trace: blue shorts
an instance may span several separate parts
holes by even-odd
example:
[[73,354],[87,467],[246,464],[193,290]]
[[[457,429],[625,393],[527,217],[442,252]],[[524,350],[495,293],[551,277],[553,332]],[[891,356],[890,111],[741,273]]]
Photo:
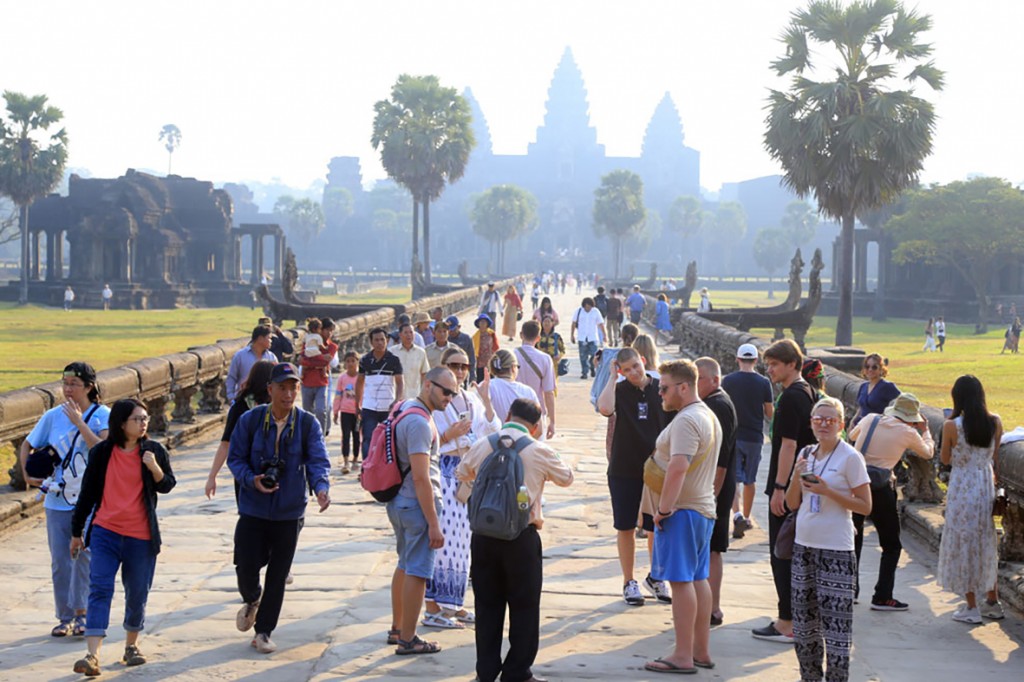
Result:
[[662,530],[655,528],[651,575],[654,579],[672,582],[693,582],[707,579],[709,574],[710,552],[710,541],[715,521],[707,518],[693,510],[678,510],[670,517],[661,521]]
[[756,483],[757,473],[760,463],[762,454],[762,443],[738,440],[735,442],[736,472],[736,481],[739,483],[749,485]]
[[404,571],[406,575],[428,579],[432,579],[436,550],[430,548],[428,525],[417,498],[399,496],[387,503],[386,507],[389,520],[394,530],[397,544],[398,568]]

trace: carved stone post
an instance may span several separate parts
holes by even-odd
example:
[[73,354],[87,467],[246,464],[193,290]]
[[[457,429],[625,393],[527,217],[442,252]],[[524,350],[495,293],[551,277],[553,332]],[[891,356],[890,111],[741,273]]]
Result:
[[904,488],[904,499],[909,502],[916,502],[941,503],[944,498],[943,493],[937,482],[933,462],[935,460],[924,460],[916,456],[911,455],[904,458],[908,465],[909,479]]
[[8,471],[10,479],[9,484],[16,490],[26,490],[27,488],[25,481],[22,475],[21,467],[17,458],[19,450],[26,437],[21,437],[10,440],[15,454],[15,461],[13,465]]
[[258,270],[259,256],[259,237],[254,233],[250,233],[251,245],[251,283],[254,288],[260,285],[260,274]]
[[274,234],[274,273],[275,283],[279,283],[283,281],[284,247],[283,241],[284,241],[283,235]]
[[1011,500],[1007,506],[1006,514],[1002,518],[1003,536],[1000,543],[1000,559],[1004,561],[1020,562],[1024,560],[1024,509],[1018,504]]
[[192,399],[199,390],[197,385],[177,388],[173,390],[174,409],[172,413],[172,421],[182,423],[193,423],[196,421],[195,412],[192,406]]
[[166,412],[167,405],[169,401],[169,396],[163,395],[146,401],[146,408],[150,416],[150,421],[148,431],[154,433],[166,433],[169,425]]
[[200,413],[218,413],[223,411],[226,399],[225,395],[226,385],[223,377],[218,377],[205,381],[201,387],[201,397],[199,403]]

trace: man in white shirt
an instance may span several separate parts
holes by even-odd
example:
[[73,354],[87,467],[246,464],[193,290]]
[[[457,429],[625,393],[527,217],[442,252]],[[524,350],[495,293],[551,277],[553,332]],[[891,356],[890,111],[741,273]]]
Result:
[[399,333],[400,343],[390,347],[389,351],[400,360],[403,372],[404,388],[403,399],[412,399],[419,395],[424,376],[430,369],[425,350],[414,343],[414,330],[411,322],[400,325]]
[[555,434],[555,382],[556,370],[551,356],[535,348],[540,336],[540,324],[535,320],[528,320],[522,326],[520,334],[522,345],[513,351],[519,364],[518,381],[532,388],[538,396],[542,398],[543,418],[547,422],[542,432],[548,440]]
[[581,307],[577,309],[573,316],[571,331],[571,342],[576,344],[578,340],[581,369],[581,378],[586,380],[588,373],[592,379],[596,373],[592,360],[598,348],[600,340],[606,336],[603,316],[596,308],[592,298],[587,297],[582,300]]

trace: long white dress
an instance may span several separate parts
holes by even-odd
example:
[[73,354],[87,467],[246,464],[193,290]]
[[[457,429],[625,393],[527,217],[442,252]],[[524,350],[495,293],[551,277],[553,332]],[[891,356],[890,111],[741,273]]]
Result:
[[459,413],[466,412],[470,415],[471,429],[468,434],[441,446],[440,457],[441,483],[443,505],[439,521],[445,540],[444,547],[435,553],[433,577],[427,581],[425,598],[436,602],[442,609],[457,611],[463,608],[470,566],[470,533],[466,505],[455,497],[459,485],[455,472],[462,456],[478,438],[482,438],[499,431],[501,423],[496,416],[491,420],[487,420],[485,407],[474,390],[460,390],[459,395],[455,396],[444,411],[433,411],[433,418],[438,432],[442,433],[459,418]]
[[962,595],[971,592],[978,594],[992,589],[997,577],[998,563],[997,537],[992,512],[995,495],[992,464],[993,446],[979,447],[968,444],[963,431],[962,418],[955,419],[957,434],[957,445],[952,449],[951,470],[946,500],[945,522],[940,545],[937,578],[938,584],[951,592]]

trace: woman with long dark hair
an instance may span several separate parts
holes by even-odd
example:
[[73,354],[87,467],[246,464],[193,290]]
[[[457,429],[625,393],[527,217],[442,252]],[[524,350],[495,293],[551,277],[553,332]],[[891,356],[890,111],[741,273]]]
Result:
[[554,309],[552,305],[551,300],[547,295],[541,299],[540,306],[533,312],[533,319],[541,323],[542,323],[545,316],[549,316],[552,318],[553,326],[557,327],[559,320],[557,312]]
[[[262,360],[256,362],[251,369],[227,415],[221,441],[216,452],[205,487],[205,492],[208,498],[212,499],[216,491],[216,482],[217,476],[226,462],[231,435],[240,416],[252,408],[270,402],[268,387],[274,364],[268,361]],[[235,487],[237,497],[238,484],[236,480]]]
[[[39,487],[44,495],[47,536],[50,551],[55,613],[58,623],[51,631],[52,637],[81,636],[85,633],[86,609],[89,587],[90,554],[87,550],[74,558],[66,551],[71,538],[71,520],[87,464],[89,450],[106,436],[110,409],[99,403],[99,394],[96,384],[96,371],[85,362],[73,362],[63,369],[62,386],[65,402],[45,412],[20,447],[19,458],[25,481],[29,487]],[[35,471],[29,460],[31,451],[50,446],[61,461],[50,476]]]
[[[136,643],[144,626],[145,610],[161,543],[156,511],[157,493],[168,493],[176,484],[166,450],[158,443],[145,437],[149,419],[145,406],[136,399],[118,400],[111,409],[108,438],[92,448],[82,488],[72,518],[70,554],[76,557],[87,545],[91,550],[90,588],[85,633],[88,650],[87,655],[75,663],[73,671],[91,676],[100,674],[98,654],[109,623],[116,573],[121,569],[126,605],[123,626],[126,632],[126,645],[122,662],[129,667],[147,663]],[[83,539],[84,524],[90,515],[93,519]]]
[[[952,388],[953,412],[943,426],[940,458],[943,464],[951,465],[946,501],[945,522],[940,545],[937,579],[939,585],[955,593],[965,595],[966,604],[952,614],[955,621],[979,625],[983,618],[1000,619],[1004,615],[995,587],[997,577],[998,557],[996,530],[992,516],[1000,441],[1003,429],[1000,417],[988,411],[984,389],[979,379],[971,375],[958,377]],[[975,595],[982,591],[987,592],[987,599],[980,609]]]

